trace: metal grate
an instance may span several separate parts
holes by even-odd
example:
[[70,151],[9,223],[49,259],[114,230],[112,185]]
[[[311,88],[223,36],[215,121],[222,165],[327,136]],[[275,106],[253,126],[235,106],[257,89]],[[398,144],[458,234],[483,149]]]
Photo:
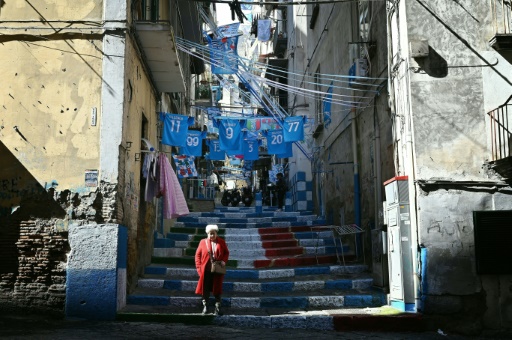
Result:
[[348,235],[351,234],[355,234],[364,232],[362,229],[355,224],[352,224],[348,225],[336,226],[334,229],[338,236]]

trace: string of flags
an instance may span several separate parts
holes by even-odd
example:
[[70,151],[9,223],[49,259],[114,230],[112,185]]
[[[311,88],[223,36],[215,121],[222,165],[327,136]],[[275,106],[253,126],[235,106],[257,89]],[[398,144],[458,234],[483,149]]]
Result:
[[[205,142],[210,151],[206,156],[208,160],[225,160],[226,156],[237,156],[246,160],[256,160],[260,158],[259,150],[261,145],[266,145],[268,153],[280,158],[293,157],[292,143],[304,141],[304,125],[306,121],[306,116],[295,116],[285,117],[280,124],[272,118],[242,118],[220,117],[212,117],[213,124],[218,132],[218,139],[209,139]],[[160,113],[160,119],[163,123],[162,144],[178,147],[180,156],[196,157],[203,155],[203,141],[207,135],[206,131],[189,130],[190,126],[194,124],[194,118],[183,115],[168,113]],[[190,174],[188,170],[181,175]],[[175,162],[180,159],[175,158]]]

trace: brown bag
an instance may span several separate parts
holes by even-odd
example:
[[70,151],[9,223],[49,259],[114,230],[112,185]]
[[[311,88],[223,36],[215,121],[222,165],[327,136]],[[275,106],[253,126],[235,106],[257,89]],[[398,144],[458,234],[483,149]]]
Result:
[[212,261],[211,264],[211,272],[215,274],[226,274],[226,266],[222,266],[221,263],[221,261]]
[[205,242],[206,241],[208,252],[210,257],[211,267],[211,273],[216,274],[226,274],[226,266],[222,266],[221,263],[221,261],[216,261],[212,253],[210,248],[208,246],[208,241],[206,238]]

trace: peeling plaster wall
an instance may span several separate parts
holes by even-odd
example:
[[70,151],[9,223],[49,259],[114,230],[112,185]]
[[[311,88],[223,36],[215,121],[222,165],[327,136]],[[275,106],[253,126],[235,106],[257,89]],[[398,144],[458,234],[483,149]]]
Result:
[[[147,138],[158,147],[157,131],[156,94],[132,34],[128,29],[130,1],[107,0],[81,1],[42,1],[34,2],[13,0],[5,3],[0,10],[1,27],[0,74],[6,85],[0,97],[0,254],[4,260],[0,267],[0,300],[31,307],[46,307],[63,311],[66,296],[63,291],[66,280],[66,256],[69,251],[68,230],[86,225],[94,226],[91,230],[105,226],[126,226],[128,243],[126,277],[118,291],[135,287],[138,276],[151,259],[154,227],[156,222],[155,204],[144,200],[144,181],[141,177],[141,137]],[[21,263],[18,256],[21,251],[29,258]],[[33,264],[36,268],[33,275],[17,275],[30,271]],[[78,247],[72,250],[77,257],[83,255]],[[37,292],[30,291],[31,284]],[[118,299],[118,307],[124,303]]]
[[[394,44],[402,50],[395,56],[397,107],[397,158],[401,174],[409,176],[411,188],[416,194],[418,241],[427,251],[426,276],[422,290],[425,314],[444,315],[438,319],[449,328],[475,332],[484,327],[510,329],[512,325],[512,314],[509,307],[511,280],[507,275],[477,275],[475,268],[473,210],[512,210],[512,189],[503,185],[500,175],[487,170],[485,163],[490,157],[490,136],[486,121],[488,111],[502,104],[512,91],[512,66],[504,61],[488,44],[492,36],[489,2],[458,2],[414,0],[400,3],[400,35],[394,35]],[[411,58],[409,54],[409,42],[422,39],[428,40],[429,49],[427,57]],[[408,152],[406,142],[411,140],[412,154]],[[408,162],[411,155],[413,162]]]

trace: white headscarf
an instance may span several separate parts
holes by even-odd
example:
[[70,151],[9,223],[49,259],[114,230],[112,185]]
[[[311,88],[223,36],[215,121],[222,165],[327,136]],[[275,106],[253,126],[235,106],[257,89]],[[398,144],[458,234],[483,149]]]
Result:
[[219,229],[217,225],[210,224],[212,225],[207,225],[205,230],[208,235],[209,233],[209,232],[213,230],[217,232],[217,234]]

